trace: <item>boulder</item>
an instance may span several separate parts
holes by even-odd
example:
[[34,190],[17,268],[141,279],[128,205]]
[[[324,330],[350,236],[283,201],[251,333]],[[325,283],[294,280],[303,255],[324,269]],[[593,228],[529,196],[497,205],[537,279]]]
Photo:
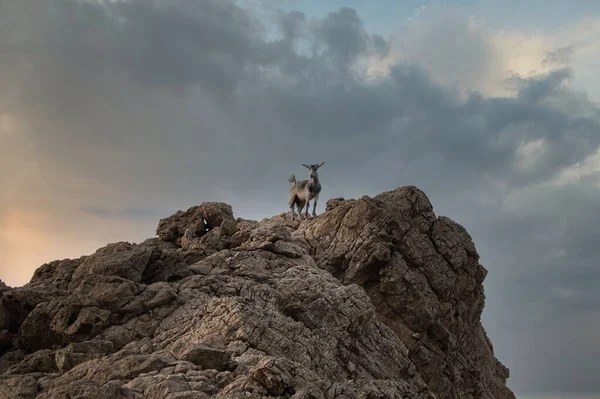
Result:
[[192,207],[185,211],[179,211],[173,215],[167,218],[161,219],[155,232],[162,241],[175,243],[179,246],[189,246],[189,243],[196,237],[200,238],[210,231],[215,228],[220,228],[219,233],[222,236],[232,236],[236,231],[237,222],[233,215],[232,209],[230,205],[220,202],[205,202],[200,205]]
[[162,241],[169,242],[177,242],[184,234],[186,230],[190,230],[190,232],[196,236],[200,236],[204,233],[205,227],[202,215],[202,210],[200,206],[196,206],[184,211],[179,211],[169,217],[160,220],[156,230],[156,234]]

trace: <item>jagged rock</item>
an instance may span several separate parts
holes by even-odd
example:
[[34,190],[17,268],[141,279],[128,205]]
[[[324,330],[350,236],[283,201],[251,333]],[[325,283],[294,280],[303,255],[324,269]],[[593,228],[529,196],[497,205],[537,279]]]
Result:
[[[13,338],[13,334],[9,330],[12,324],[18,324],[18,321],[11,323],[11,315],[8,308],[4,303],[4,297],[3,292],[9,289],[0,279],[0,354],[4,353],[4,351],[11,347]],[[15,332],[15,328],[13,326],[13,333]]]
[[237,230],[240,231],[254,228],[258,223],[257,221],[240,218],[238,218],[240,217],[236,218],[236,222]]
[[186,229],[183,235],[180,240],[180,244],[182,248],[182,249],[186,250],[189,249],[192,242],[196,237],[194,233],[188,228],[189,229]]
[[38,382],[34,375],[19,375],[17,376],[0,376],[0,398],[29,399],[35,398],[38,391]]
[[67,298],[58,298],[38,305],[27,317],[20,327],[19,332],[19,337],[24,348],[31,350],[38,350],[74,342],[83,341],[96,335],[109,325],[109,318],[111,311],[93,306],[87,307],[80,307]]
[[[404,187],[397,190],[383,193],[373,198],[364,197],[355,201],[337,201],[330,211],[318,218],[305,221],[299,229],[307,240],[317,263],[347,284],[356,283],[364,287],[382,320],[408,345],[411,357],[433,392],[439,397],[457,397],[456,387],[470,386],[468,392],[477,397],[485,394],[495,398],[513,397],[503,383],[509,374],[497,368],[492,349],[481,326],[480,319],[484,301],[482,282],[487,272],[478,262],[479,257],[471,238],[463,227],[446,217],[436,217],[429,201],[423,192],[415,187]],[[419,334],[419,341],[415,340],[414,334]],[[476,379],[471,378],[475,374],[480,376]]]
[[159,241],[153,241],[139,246],[147,246],[152,248],[152,255],[149,263],[142,274],[142,282],[149,284],[162,281],[174,281],[190,275],[188,265],[194,262],[189,262],[187,258],[193,257],[193,254],[187,252],[183,253],[175,247],[166,247]]
[[54,261],[43,265],[35,271],[31,281],[31,286],[42,285],[50,285],[62,290],[67,290],[72,276],[74,272],[85,258],[83,257],[78,259],[72,260],[70,259]]
[[238,218],[236,226],[237,230],[235,234],[231,237],[231,247],[237,247],[249,239],[251,233],[253,229],[257,226],[258,222]]
[[271,359],[260,362],[251,372],[251,377],[257,381],[273,396],[279,396],[284,394],[286,390],[292,387],[292,377],[285,371],[285,367],[277,368],[276,359]]
[[300,243],[292,241],[292,228],[272,221],[264,221],[264,223],[254,226],[254,228],[243,231],[236,237],[232,238],[240,245],[233,249],[246,251],[259,250],[264,250],[290,257],[299,257],[309,252]]
[[54,352],[50,350],[39,350],[27,356],[18,364],[8,369],[4,374],[6,375],[29,374],[37,372],[48,373],[52,373],[58,371],[54,357]]
[[190,249],[202,250],[206,255],[210,255],[220,251],[228,247],[229,246],[229,242],[224,234],[221,234],[221,227],[216,227],[203,236],[202,238],[194,240],[194,243],[190,247]]
[[224,237],[229,237],[233,236],[236,232],[237,230],[236,221],[232,218],[227,218],[222,220],[222,222],[219,227],[220,227],[219,234]]
[[114,347],[111,341],[95,340],[78,343],[74,343],[69,345],[65,348],[55,352],[55,363],[57,368],[63,373],[71,369],[77,365],[113,352]]
[[[426,195],[414,187],[404,187],[369,198],[329,200],[326,213],[299,221],[284,213],[258,222],[233,218],[231,206],[221,203],[204,203],[160,221],[156,237],[138,244],[114,243],[80,259],[51,262],[38,269],[28,285],[16,289],[0,285],[0,397],[56,399],[61,398],[270,398],[451,398],[514,399],[506,384],[508,370],[497,361],[480,321],[484,300],[482,283],[487,273],[466,230],[448,218],[436,216]],[[199,223],[201,211],[212,227],[209,232]]]
[[[337,197],[339,198],[334,198],[327,201],[326,204],[326,212],[330,211],[347,202],[343,197]],[[350,201],[355,201],[353,200],[347,200]]]
[[[14,334],[10,332],[6,329],[2,329],[1,331],[0,329],[0,353],[4,353],[4,351],[11,347],[14,338]],[[0,312],[0,318],[4,317]]]
[[22,287],[18,289],[8,289],[0,293],[0,315],[4,316],[0,320],[0,329],[5,329],[12,333],[18,332],[20,326],[27,316],[38,304],[46,302],[57,296],[62,295],[61,291],[51,288],[41,289],[37,289],[30,287]]
[[[191,207],[186,211],[179,211],[170,217],[160,220],[156,233],[162,241],[173,242],[180,246],[188,245],[196,237],[200,238],[207,233],[207,230],[211,230],[218,227],[221,236],[232,236],[236,231],[236,227],[237,223],[230,205],[219,202],[205,202],[198,206]],[[208,224],[207,226],[203,219],[202,214]],[[186,231],[189,233],[187,236]]]
[[109,381],[106,383],[101,384],[89,381],[76,381],[66,386],[53,388],[49,391],[40,393],[35,399],[61,399],[65,398],[76,399],[95,399],[100,398],[123,399],[137,399],[133,392],[120,387],[121,381]]
[[4,355],[0,357],[0,376],[12,367],[22,362],[26,358],[28,354],[24,350],[20,349],[15,349],[5,353]]
[[178,359],[190,362],[206,370],[209,369],[214,369],[220,371],[226,370],[231,365],[231,354],[226,351],[211,348],[205,345],[193,343],[183,342],[179,341],[172,349],[174,356]]
[[204,233],[205,227],[202,215],[202,210],[200,206],[196,206],[184,211],[180,211],[169,217],[160,220],[156,232],[157,236],[162,240],[168,242],[177,242],[184,234],[186,230],[190,230],[190,232],[196,236],[200,236]]
[[225,234],[231,234],[235,233],[236,224],[236,219],[234,218],[232,209],[230,205],[220,202],[205,202],[200,205],[200,207],[205,216],[206,220],[211,227],[223,227],[225,224],[227,231]]
[[142,281],[142,275],[146,268],[149,264],[152,256],[152,248],[135,245],[125,242],[113,243],[96,251],[93,255],[86,257],[73,274],[72,280],[69,285],[69,290],[72,290],[74,284],[78,284],[81,279],[88,275],[103,275],[120,277],[138,283]]

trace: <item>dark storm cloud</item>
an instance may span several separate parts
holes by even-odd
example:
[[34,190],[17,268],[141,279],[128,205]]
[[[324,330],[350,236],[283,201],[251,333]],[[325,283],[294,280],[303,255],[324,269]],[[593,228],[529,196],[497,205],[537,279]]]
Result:
[[[85,2],[54,0],[50,2],[0,2],[0,81],[6,89],[0,92],[0,102],[36,143],[35,158],[48,176],[22,193],[23,198],[41,193],[55,203],[78,200],[77,209],[98,217],[146,218],[157,209],[174,210],[209,200],[232,202],[237,216],[262,217],[286,210],[288,174],[304,177],[301,163],[327,162],[320,171],[325,186],[319,209],[329,197],[373,194],[405,184],[416,184],[429,195],[438,213],[447,215],[467,226],[490,272],[486,284],[490,334],[500,359],[513,369],[514,389],[533,389],[546,386],[547,357],[543,353],[559,348],[566,333],[547,322],[577,313],[584,319],[599,303],[600,295],[592,288],[600,276],[596,270],[600,193],[588,180],[564,186],[548,184],[563,168],[575,166],[596,151],[600,143],[600,112],[585,95],[568,89],[572,72],[567,68],[529,79],[513,78],[514,97],[489,98],[473,92],[465,96],[455,89],[438,85],[420,65],[401,63],[393,66],[388,77],[367,80],[359,69],[366,56],[375,59],[389,54],[390,42],[367,32],[355,10],[343,8],[315,21],[298,12],[278,15],[279,37],[269,37],[264,26],[249,12],[225,0]],[[473,68],[486,68],[488,50],[478,38],[466,37],[459,49],[450,29],[448,41],[464,59],[471,50],[479,61]],[[563,376],[556,374],[554,388],[565,386],[578,368],[576,355],[565,359]],[[541,324],[551,330],[555,341],[532,343]],[[526,369],[521,350],[529,344],[537,351]],[[453,54],[423,49],[442,64]],[[572,350],[581,355],[589,342],[585,341]],[[98,185],[113,195],[87,191]],[[600,372],[591,362],[584,373]],[[532,317],[533,309],[543,309],[541,316]],[[444,42],[429,45],[444,48]]]
[[547,53],[543,61],[545,64],[556,65],[566,65],[570,63],[577,48],[575,45],[570,45],[568,46],[562,47],[555,50]]
[[317,37],[327,47],[330,57],[336,62],[336,66],[343,68],[350,66],[356,59],[360,55],[368,49],[368,42],[369,38],[368,34],[364,31],[362,23],[355,10],[348,8],[343,8],[338,11],[331,13],[325,18],[321,25],[317,30]]
[[519,79],[519,97],[529,103],[536,103],[546,98],[548,95],[557,90],[564,81],[571,76],[571,71],[568,69],[562,69],[550,73],[543,79],[536,78],[528,79]]
[[[377,83],[367,83],[357,75],[341,73],[353,66],[358,57],[381,45],[381,39],[368,35],[354,9],[343,8],[316,23],[295,12],[281,18],[283,40],[269,41],[264,37],[262,25],[231,2],[176,2],[177,6],[136,1],[99,4],[57,1],[42,53],[33,55],[40,66],[41,86],[38,93],[45,97],[44,106],[51,107],[50,116],[98,123],[89,130],[91,136],[127,134],[105,124],[109,113],[118,115],[118,119],[127,119],[130,105],[126,101],[137,101],[136,94],[144,90],[149,97],[155,90],[198,90],[199,95],[231,100],[227,116],[233,120],[250,117],[252,111],[260,113],[261,119],[238,121],[247,128],[236,133],[250,145],[269,142],[270,150],[300,154],[311,150],[322,157],[338,148],[345,150],[360,145],[365,160],[385,149],[396,148],[401,156],[434,152],[449,162],[481,167],[487,172],[503,175],[510,173],[527,183],[534,179],[546,178],[557,169],[585,156],[598,145],[598,120],[565,113],[544,105],[544,100],[560,94],[562,82],[569,77],[569,70],[561,70],[534,80],[518,80],[517,87],[519,94],[516,98],[488,99],[475,94],[464,101],[448,90],[438,86],[418,66],[396,65],[388,79]],[[547,139],[548,148],[536,169],[525,172],[513,170],[516,146],[537,139]],[[216,133],[202,129],[204,115],[197,119],[178,110],[173,117],[186,118],[198,126],[197,134],[213,145]],[[128,85],[135,81],[142,88],[131,88],[134,98],[124,99],[112,81]],[[301,41],[311,44],[309,52],[297,52],[294,47]],[[347,165],[351,159],[345,156],[331,161]],[[308,138],[289,145],[297,134]],[[191,136],[193,128],[189,125],[187,134]],[[255,100],[262,106],[257,110]]]
[[[394,68],[390,78],[381,83],[367,84],[361,81],[349,81],[345,87],[338,86],[315,88],[296,87],[292,94],[278,92],[278,101],[273,102],[274,109],[299,133],[306,137],[323,137],[332,144],[327,149],[332,152],[334,146],[358,140],[364,155],[368,158],[383,150],[395,149],[399,157],[406,157],[421,156],[432,153],[455,165],[475,167],[500,179],[508,179],[524,184],[550,177],[560,168],[572,164],[593,152],[600,142],[600,136],[596,134],[600,125],[599,118],[567,113],[542,103],[562,94],[560,84],[568,74],[561,71],[533,80],[523,82],[523,87],[515,98],[484,98],[475,93],[463,102],[456,94],[431,82],[425,73],[415,66],[399,65]],[[540,156],[539,163],[526,171],[516,168],[517,146],[542,138],[548,143],[545,153]],[[347,156],[334,160],[342,164],[353,162]],[[371,138],[364,143],[359,139],[367,137]]]
[[[64,108],[55,112],[66,112],[65,107],[78,108],[90,102],[88,91],[98,89],[111,80],[124,80],[155,89],[182,90],[198,86],[211,93],[226,97],[235,89],[238,82],[245,77],[246,67],[259,65],[264,43],[260,40],[261,31],[258,22],[242,11],[232,1],[172,2],[149,2],[136,0],[113,2],[76,2],[65,0],[51,0],[43,6],[49,13],[29,13],[29,24],[39,25],[44,31],[15,33],[4,36],[2,48],[12,49],[14,55],[24,62],[33,61],[33,67],[42,79],[35,81],[36,95],[43,95],[45,103]],[[18,18],[26,6],[7,2],[3,7],[5,20]]]

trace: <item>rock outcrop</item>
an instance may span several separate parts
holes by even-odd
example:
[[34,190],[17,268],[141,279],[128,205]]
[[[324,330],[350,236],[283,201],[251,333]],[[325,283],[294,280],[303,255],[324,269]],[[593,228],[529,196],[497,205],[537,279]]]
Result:
[[[230,205],[209,202],[159,221],[157,237],[138,244],[116,242],[80,259],[56,261],[41,266],[27,285],[13,289],[0,282],[0,398],[222,398],[415,398],[515,398],[506,385],[508,370],[497,361],[480,321],[484,303],[483,281],[487,273],[468,234],[462,226],[445,217],[437,217],[425,194],[413,186],[354,200],[330,199],[326,213],[297,222],[283,214],[258,222],[234,218]],[[201,212],[212,227],[206,230]]]

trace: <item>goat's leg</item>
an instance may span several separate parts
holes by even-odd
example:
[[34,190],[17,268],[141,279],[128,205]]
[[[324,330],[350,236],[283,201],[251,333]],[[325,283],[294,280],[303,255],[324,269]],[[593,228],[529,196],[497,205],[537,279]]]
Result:
[[308,217],[309,215],[310,200],[308,200],[307,199],[306,204],[305,216]]
[[312,215],[313,217],[316,216],[316,208],[319,197],[317,194],[313,199],[313,208]]
[[295,192],[292,190],[290,190],[290,194],[288,203],[289,203],[290,208],[291,212],[291,216],[292,220],[295,220],[295,208],[299,207],[300,206],[300,202],[299,202]]
[[298,203],[296,211],[298,220],[300,220],[302,219],[302,215],[304,203],[300,202],[302,203]]
[[293,205],[291,208],[291,220],[295,220],[296,219],[296,215],[295,208]]

